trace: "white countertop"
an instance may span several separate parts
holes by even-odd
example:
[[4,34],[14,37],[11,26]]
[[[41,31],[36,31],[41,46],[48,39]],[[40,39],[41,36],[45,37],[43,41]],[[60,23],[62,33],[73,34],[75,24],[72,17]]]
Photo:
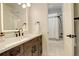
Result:
[[41,35],[42,34],[26,34],[26,35],[18,37],[8,38],[0,39],[0,53],[4,52],[12,48],[24,43],[25,42],[26,42],[33,39],[34,38]]

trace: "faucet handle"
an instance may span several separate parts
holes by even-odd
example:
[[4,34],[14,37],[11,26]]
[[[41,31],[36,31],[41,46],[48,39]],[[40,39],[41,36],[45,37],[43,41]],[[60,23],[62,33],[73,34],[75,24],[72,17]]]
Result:
[[18,32],[19,31],[15,32],[16,37],[18,37]]
[[24,33],[22,33],[22,36],[24,36]]
[[1,31],[0,36],[4,36],[4,33],[2,32]]

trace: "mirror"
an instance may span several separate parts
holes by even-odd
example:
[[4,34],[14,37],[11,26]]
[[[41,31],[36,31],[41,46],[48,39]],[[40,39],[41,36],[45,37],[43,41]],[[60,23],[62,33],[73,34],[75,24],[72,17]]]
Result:
[[26,8],[22,8],[22,6],[20,5],[17,4],[19,3],[3,3],[3,30],[6,31],[16,31],[20,28],[22,27],[24,28],[22,29],[26,29],[26,26],[23,27],[23,25],[26,25],[27,21],[26,16]]

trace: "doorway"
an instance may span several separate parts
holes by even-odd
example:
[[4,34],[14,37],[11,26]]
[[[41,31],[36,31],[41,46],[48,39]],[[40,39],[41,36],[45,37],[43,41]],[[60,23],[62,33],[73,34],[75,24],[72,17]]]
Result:
[[64,47],[63,34],[63,25],[62,27],[63,23],[63,19],[62,16],[63,18],[62,12],[63,14],[62,10],[63,12],[62,8],[63,10],[63,4],[61,3],[49,3],[48,6],[48,55],[51,56],[60,56],[64,55]]

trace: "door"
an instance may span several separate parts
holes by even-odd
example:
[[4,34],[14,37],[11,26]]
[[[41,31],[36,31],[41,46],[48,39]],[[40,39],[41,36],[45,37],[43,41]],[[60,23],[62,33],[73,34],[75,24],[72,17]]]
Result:
[[70,3],[65,3],[63,6],[63,32],[64,46],[64,55],[69,56],[74,56],[74,37],[71,36],[74,35],[74,4]]

